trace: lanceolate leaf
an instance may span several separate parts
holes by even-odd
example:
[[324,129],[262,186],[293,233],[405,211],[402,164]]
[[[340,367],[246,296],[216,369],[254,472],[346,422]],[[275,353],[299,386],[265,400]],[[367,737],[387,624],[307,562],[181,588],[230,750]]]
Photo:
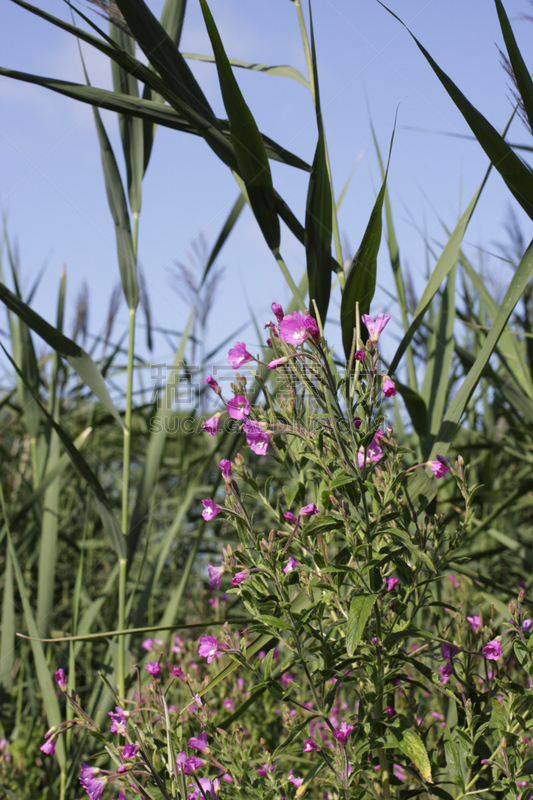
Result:
[[114,221],[118,259],[122,285],[126,301],[130,310],[137,307],[139,299],[139,288],[137,276],[137,268],[127,204],[121,178],[113,151],[98,110],[95,106],[93,110],[101,151],[101,157],[109,206]]
[[388,171],[394,136],[394,131],[391,140],[388,163],[381,188],[373,208],[369,221],[358,250],[349,268],[341,302],[341,326],[343,343],[346,359],[350,356],[355,325],[355,315],[356,303],[359,302],[359,309],[361,314],[367,314],[375,291],[377,270],[377,258],[381,241],[382,229],[382,211],[385,195]]
[[69,364],[118,422],[123,427],[122,419],[114,405],[98,367],[87,353],[73,341],[61,333],[47,322],[7,288],[4,284],[0,283],[0,300],[58,353],[69,361]]
[[370,595],[361,595],[353,598],[351,605],[347,624],[346,643],[346,647],[348,654],[352,655],[356,650],[362,637],[366,624],[372,610],[377,595],[372,594]]
[[399,17],[378,0],[382,6],[406,28],[468,124],[493,165],[498,171],[513,195],[531,219],[533,219],[533,172],[530,167],[517,156],[509,145],[488,121],[467,99],[458,88],[437,64],[423,46],[402,22]]
[[432,450],[432,459],[437,453],[445,455],[457,426],[466,407],[491,356],[495,349],[513,310],[520,299],[524,290],[533,274],[533,241],[526,251],[509,285],[502,302],[497,316],[475,361],[458,391],[453,398],[443,419],[436,442]]
[[232,208],[212,249],[206,264],[200,285],[202,285],[206,279],[209,272],[238,219],[246,203],[246,198],[241,192],[237,198]]
[[[140,212],[142,192],[142,180],[144,172],[144,146],[143,123],[141,119],[123,114],[119,114],[119,125],[126,166],[129,202],[132,213],[137,216]],[[139,91],[137,79],[122,66],[115,61],[111,61],[114,91],[130,95],[135,98],[139,98]],[[125,32],[110,22],[110,37],[119,44],[121,48],[135,57],[135,44],[133,39]]]
[[305,242],[310,308],[314,299],[322,322],[325,325],[330,297],[332,276],[331,263],[331,246],[333,222],[333,200],[327,162],[326,144],[321,109],[312,15],[310,21],[310,33],[311,55],[314,77],[316,115],[318,131],[318,139],[309,182],[306,206],[305,233]]
[[233,73],[213,18],[205,0],[200,0],[206,26],[213,48],[223,100],[230,124],[231,137],[238,165],[238,171],[245,184],[252,209],[267,243],[271,250],[278,252],[280,243],[280,227],[274,200],[272,178],[267,156],[262,138],[255,121],[243,97]]
[[415,333],[420,325],[429,306],[444,279],[456,264],[459,256],[461,242],[478,200],[482,187],[475,194],[471,202],[454,229],[445,246],[426,285],[415,312],[413,320],[408,330],[400,343],[389,367],[389,374],[394,374],[402,357]]
[[[299,70],[294,67],[287,65],[276,66],[245,62],[240,60],[230,58],[229,62],[231,66],[260,72],[269,75],[285,77],[293,79],[303,84],[306,88],[310,89],[310,83]],[[182,53],[184,59],[196,60],[211,63],[215,63],[215,59],[213,56],[194,53]]]
[[[54,420],[40,401],[36,398],[49,424],[55,431],[68,454],[73,464],[81,476],[87,483],[93,493],[102,522],[111,544],[119,558],[124,558],[126,554],[126,542],[103,489],[98,479],[85,459],[81,454],[61,425]],[[0,345],[20,376],[24,380],[23,376],[3,346]]]
[[502,32],[509,56],[513,71],[530,127],[533,128],[533,81],[522,56],[501,0],[495,0],[498,15]]

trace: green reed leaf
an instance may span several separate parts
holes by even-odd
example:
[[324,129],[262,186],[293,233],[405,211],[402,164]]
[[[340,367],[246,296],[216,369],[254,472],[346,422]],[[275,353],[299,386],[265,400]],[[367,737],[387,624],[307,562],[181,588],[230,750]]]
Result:
[[[310,83],[298,69],[289,65],[282,65],[276,66],[245,62],[237,59],[229,58],[230,66],[259,72],[269,75],[289,78],[295,80],[303,85],[310,90]],[[208,55],[193,53],[183,53],[183,58],[209,63],[216,63],[216,59],[212,56]]]
[[527,249],[516,270],[500,305],[499,312],[474,363],[458,391],[454,396],[446,412],[438,433],[437,440],[432,449],[432,458],[437,454],[446,455],[449,445],[466,407],[491,356],[495,349],[508,321],[511,314],[533,274],[533,241]]
[[382,212],[385,195],[388,172],[394,137],[394,130],[390,145],[388,161],[382,185],[375,202],[361,243],[351,263],[347,275],[341,303],[341,326],[343,345],[346,358],[350,357],[355,327],[355,316],[356,304],[358,301],[360,314],[367,314],[370,309],[370,304],[375,292],[377,272],[377,257],[380,247],[382,232]]
[[69,364],[121,426],[123,428],[123,422],[110,396],[101,374],[97,366],[88,354],[74,342],[48,323],[13,293],[2,283],[0,283],[0,300],[58,353],[68,360]]
[[332,267],[331,246],[333,227],[333,199],[328,166],[325,136],[320,101],[318,73],[312,16],[310,16],[310,37],[314,92],[318,139],[309,180],[306,204],[305,229],[305,244],[310,306],[315,301],[322,324],[325,324],[329,305],[332,277]]
[[13,669],[15,661],[15,632],[16,628],[15,615],[15,605],[13,575],[13,567],[10,548],[8,548],[5,558],[3,574],[2,619],[2,635],[0,639],[0,685],[4,691],[10,692],[13,685]]
[[271,250],[275,252],[279,251],[280,239],[280,225],[274,202],[272,178],[265,148],[260,132],[234,76],[213,18],[205,0],[199,0],[214,53],[223,101],[230,124],[231,138],[238,165],[238,171],[246,186],[250,204],[265,239]]
[[527,117],[530,129],[533,129],[533,81],[531,77],[530,72],[525,63],[515,38],[513,31],[501,0],[495,0],[497,12],[504,40],[512,67],[513,73],[523,104],[523,108]]
[[510,191],[529,217],[533,220],[533,172],[530,167],[517,156],[509,145],[488,121],[467,99],[455,84],[437,64],[428,52],[397,15],[388,9],[380,0],[377,1],[405,27],[426,59],[470,127],[479,143],[495,168],[499,172]]

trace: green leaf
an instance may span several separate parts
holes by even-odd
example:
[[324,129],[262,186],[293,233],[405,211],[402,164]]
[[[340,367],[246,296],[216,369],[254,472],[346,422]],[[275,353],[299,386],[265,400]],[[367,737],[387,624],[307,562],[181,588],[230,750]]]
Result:
[[243,97],[233,73],[213,18],[205,0],[199,0],[214,53],[223,101],[230,124],[231,138],[237,161],[239,174],[245,184],[251,206],[265,239],[271,250],[278,253],[280,244],[280,227],[274,201],[272,178],[266,152],[262,138],[255,121]]
[[349,655],[353,655],[361,639],[368,619],[372,610],[374,603],[378,595],[372,594],[370,595],[361,595],[353,598],[351,604],[347,623],[346,644],[346,648]]
[[74,342],[48,323],[7,288],[4,284],[0,282],[0,300],[58,353],[68,360],[69,364],[121,426],[123,428],[123,422],[110,396],[102,376],[97,366],[86,352]]
[[424,378],[421,389],[421,395],[428,410],[428,416],[426,434],[422,443],[423,458],[428,458],[433,441],[437,434],[443,417],[449,390],[455,343],[454,333],[455,315],[455,287],[456,265],[454,265],[448,275],[445,288],[439,308],[435,329],[430,336],[427,351]]
[[426,748],[417,733],[408,726],[403,730],[390,727],[389,732],[392,739],[396,745],[415,765],[426,782],[433,783],[430,763]]
[[317,62],[312,17],[310,8],[310,38],[314,93],[318,138],[308,186],[305,223],[305,244],[310,306],[313,309],[312,301],[315,301],[322,324],[325,326],[331,291],[332,269],[331,245],[333,226],[333,208],[334,204],[328,167],[326,145],[320,101]]
[[452,784],[464,791],[465,786],[462,772],[458,747],[451,737],[449,730],[445,728],[444,737],[444,746],[448,773]]
[[[128,195],[131,210],[134,216],[138,216],[141,207],[142,189],[142,182],[144,171],[144,142],[143,123],[141,119],[129,115],[119,114],[119,128],[122,142],[127,174]],[[114,60],[111,63],[114,91],[130,95],[134,98],[139,98],[139,91],[137,79],[121,65]],[[135,57],[135,42],[125,31],[110,22],[110,38],[133,57]]]
[[[20,565],[10,533],[6,531],[9,550],[28,631],[35,664],[36,671],[49,727],[58,726],[62,721],[56,690],[52,679],[51,672],[44,653],[42,643],[38,641],[39,633],[34,618]],[[56,745],[56,753],[60,767],[63,772],[66,768],[66,759],[64,737],[59,736]]]
[[256,616],[257,620],[265,624],[276,628],[280,630],[290,630],[291,628],[290,624],[279,618],[274,616],[261,614]]
[[427,51],[406,26],[399,17],[378,0],[380,4],[406,28],[468,124],[476,138],[490,160],[492,165],[497,169],[510,191],[529,217],[533,220],[533,173],[530,167],[518,157],[504,139],[488,121],[467,99],[458,88],[436,63]]
[[491,356],[495,349],[508,321],[510,316],[521,297],[533,273],[533,242],[531,242],[519,264],[507,289],[496,318],[472,367],[449,405],[439,431],[436,442],[433,447],[430,461],[438,453],[445,456],[449,445],[465,409]]
[[8,548],[5,557],[3,576],[2,619],[2,635],[0,639],[0,685],[5,692],[10,692],[13,684],[13,668],[15,660],[15,605],[13,575],[13,568],[10,549]]
[[414,428],[420,440],[423,442],[427,434],[428,424],[428,414],[426,404],[424,400],[418,392],[397,381],[395,383],[397,391],[401,396],[404,402]]
[[506,47],[508,52],[513,72],[523,105],[529,124],[531,130],[533,127],[533,82],[529,71],[525,63],[519,48],[501,0],[495,0],[496,7],[501,28]]
[[130,223],[129,214],[122,182],[114,154],[98,110],[95,106],[93,110],[100,146],[102,164],[109,207],[114,221],[119,268],[125,298],[130,310],[136,309],[139,299],[139,289],[137,275],[137,268]]
[[[298,81],[310,90],[310,83],[299,70],[292,66],[288,65],[283,65],[275,66],[246,62],[236,59],[228,59],[231,66],[260,72],[269,75],[285,77]],[[216,63],[215,57],[209,55],[194,53],[182,53],[183,58],[193,60],[210,63]]]
[[401,359],[423,319],[442,282],[456,264],[459,256],[461,242],[478,200],[483,186],[484,182],[472,199],[468,207],[460,219],[448,240],[436,264],[423,292],[414,314],[410,327],[404,336],[389,366],[389,372],[392,376],[395,373]]
[[246,203],[246,199],[241,191],[231,210],[213,247],[207,261],[201,281],[200,286],[202,286],[210,270],[226,241],[237,221]]
[[341,307],[341,326],[343,343],[346,359],[350,356],[356,322],[355,321],[356,305],[358,301],[360,314],[368,314],[375,291],[377,272],[377,258],[380,246],[382,233],[382,212],[385,195],[388,172],[394,137],[394,130],[390,145],[388,162],[384,178],[373,208],[362,240],[349,268],[342,296]]

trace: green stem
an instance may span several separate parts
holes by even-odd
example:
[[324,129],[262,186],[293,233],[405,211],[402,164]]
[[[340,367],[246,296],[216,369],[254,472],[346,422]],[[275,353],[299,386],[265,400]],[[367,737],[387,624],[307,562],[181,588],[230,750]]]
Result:
[[[126,404],[124,424],[123,447],[123,480],[122,503],[122,534],[127,538],[128,532],[128,512],[130,468],[131,434],[132,404],[135,322],[136,308],[129,308],[129,331]],[[119,559],[119,595],[118,600],[119,630],[125,630],[126,581],[127,559]],[[118,694],[122,699],[125,695],[125,661],[126,637],[120,637],[118,655]]]
[[278,249],[278,250],[272,251],[286,281],[301,309],[305,309],[306,305],[304,300],[289,271]]

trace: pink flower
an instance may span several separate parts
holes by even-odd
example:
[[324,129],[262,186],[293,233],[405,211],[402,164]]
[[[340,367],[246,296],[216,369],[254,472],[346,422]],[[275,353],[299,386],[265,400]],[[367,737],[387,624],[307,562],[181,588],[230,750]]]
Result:
[[216,638],[211,636],[206,636],[200,637],[199,641],[200,645],[198,651],[199,655],[206,658],[209,665],[212,662],[214,658],[219,656],[221,652]]
[[393,590],[398,583],[400,579],[392,577],[394,578],[392,578],[386,579],[387,585],[387,592],[389,592]]
[[213,566],[208,563],[207,565],[208,569],[209,577],[209,589],[215,589],[220,590],[220,585],[221,577],[225,570],[224,566],[222,565],[218,567]]
[[141,647],[148,651],[158,646],[163,644],[162,640],[155,638],[148,638],[142,642]]
[[127,717],[124,711],[121,707],[115,707],[115,712],[108,712],[109,716],[111,717],[112,721],[110,728],[110,733],[118,733],[124,737],[126,736],[127,730]]
[[287,687],[291,682],[294,682],[294,678],[290,673],[286,673],[281,676],[280,682],[283,687]]
[[283,364],[287,363],[288,359],[288,357],[280,357],[282,358],[275,359],[268,363],[268,369],[275,369],[282,365]]
[[449,580],[452,584],[455,589],[461,588],[460,587],[460,581],[454,574],[450,574],[448,577]]
[[448,645],[450,644],[443,643],[441,647],[442,655],[443,660],[451,661],[459,652],[459,647]]
[[344,720],[340,728],[335,728],[333,731],[333,737],[343,746],[345,746],[351,733],[354,729],[353,726],[347,724]]
[[450,470],[447,459],[444,457],[436,454],[437,461],[429,462],[429,466],[434,475],[436,479],[440,479],[444,477]]
[[195,756],[190,756],[189,759],[184,751],[180,751],[176,759],[177,768],[179,774],[191,775],[198,769],[203,766],[205,761]]
[[440,683],[444,685],[448,683],[449,679],[453,673],[453,668],[451,662],[449,662],[444,666],[438,668],[439,678]]
[[160,678],[161,672],[161,668],[159,662],[150,662],[146,664],[145,669],[148,673],[152,675],[156,680]]
[[54,756],[56,753],[55,746],[56,748],[56,742],[57,736],[52,736],[51,738],[44,742],[40,749],[43,752],[48,755]]
[[390,316],[385,316],[381,311],[377,316],[375,322],[373,318],[365,314],[361,316],[361,318],[367,329],[370,339],[373,344],[377,343],[380,335],[390,319]]
[[405,782],[407,779],[407,775],[405,771],[400,765],[394,764],[393,765],[393,772],[396,778],[401,781]]
[[308,330],[306,320],[297,310],[291,314],[285,315],[279,324],[278,329],[279,335],[282,340],[294,346],[298,345],[304,342],[307,336]]
[[244,342],[236,342],[233,348],[228,352],[228,363],[235,369],[252,360],[253,360],[253,356],[246,350],[246,346]]
[[61,668],[55,672],[55,679],[57,684],[61,690],[61,691],[66,692],[67,688],[67,683],[65,674],[64,670]]
[[283,309],[281,305],[275,302],[274,301],[271,305],[271,309],[274,314],[275,315],[278,322],[281,322],[284,316],[284,314]]
[[501,656],[501,647],[500,643],[497,638],[489,642],[483,649],[482,651],[485,657],[489,660],[498,660]]
[[117,800],[127,800],[127,799],[123,791],[124,790],[120,790],[118,795]]
[[172,652],[179,654],[183,648],[184,643],[180,636],[176,636],[174,642],[174,644],[172,648]]
[[284,513],[284,518],[291,524],[296,524],[297,522],[297,518],[292,512],[288,511]]
[[92,767],[84,763],[81,763],[80,783],[90,797],[90,800],[99,800],[102,796],[105,787],[107,783],[108,779],[105,775],[100,775],[101,770],[97,767]]
[[309,739],[305,739],[304,742],[303,753],[306,753],[319,750],[320,748],[318,744],[313,740]]
[[216,380],[211,376],[207,376],[202,382],[206,383],[214,390],[216,394],[220,394],[221,392],[220,387]]
[[236,575],[231,579],[231,583],[236,586],[243,582],[248,576],[248,569],[245,569],[235,574]]
[[296,567],[301,563],[297,561],[291,556],[289,556],[289,558],[285,567],[283,570],[284,573],[288,573],[293,571],[297,568]]
[[363,350],[357,350],[354,354],[354,359],[356,360],[363,361],[365,358],[365,351]]
[[202,516],[205,521],[209,521],[216,517],[220,511],[220,507],[215,504],[213,500],[209,498],[210,499],[203,499],[202,502],[204,509],[202,512]]
[[212,436],[215,435],[218,431],[220,420],[220,416],[217,412],[217,414],[205,421],[202,426],[202,430]]
[[261,768],[257,768],[257,774],[261,776],[266,778],[268,772],[272,772],[274,770],[275,766],[271,763],[270,767],[265,763],[264,763]]
[[213,782],[207,778],[200,778],[198,781],[201,788],[199,788],[197,784],[187,784],[191,787],[194,787],[192,792],[187,795],[187,800],[213,800],[218,797],[218,788],[217,790],[218,778]]
[[307,315],[303,317],[308,332],[315,343],[319,342],[320,338],[320,333],[317,322],[313,317]]
[[388,377],[384,377],[382,387],[384,395],[387,397],[395,396],[397,393],[395,385],[393,381]]
[[481,627],[481,622],[480,617],[479,615],[476,615],[472,616],[467,616],[467,620],[470,624],[474,632],[477,632]]
[[[383,451],[379,443],[384,434],[379,429],[374,436],[371,442],[368,446],[366,455],[367,461],[376,462],[380,460],[383,456]],[[365,456],[364,447],[361,447],[358,452],[358,463],[359,469],[362,469],[365,464]]]
[[532,622],[532,620],[530,619],[525,619],[522,623],[522,627],[523,631],[527,632],[531,628]]
[[136,758],[135,757],[139,748],[139,746],[134,744],[129,744],[129,743],[123,746],[122,755],[123,760]]
[[298,788],[301,786],[303,782],[303,778],[298,778],[294,775],[292,770],[290,770],[288,780],[293,783],[294,786]]
[[308,516],[315,515],[319,513],[318,509],[314,503],[312,503],[303,507],[299,512],[300,516]]
[[225,698],[223,702],[223,706],[226,710],[231,711],[235,710],[234,709],[234,702],[229,698]]
[[353,418],[353,423],[356,430],[360,430],[359,429],[361,425],[362,421],[360,417],[357,416]]
[[197,737],[193,737],[189,739],[188,744],[191,749],[199,751],[209,753],[209,748],[207,742],[207,732],[203,732]]
[[393,717],[396,716],[397,713],[393,706],[387,706],[385,709],[385,713],[389,716]]
[[226,459],[222,459],[218,465],[221,471],[223,477],[226,482],[230,481],[232,476],[232,464],[230,460]]
[[237,395],[227,403],[226,410],[231,418],[237,420],[241,420],[250,413],[250,404],[247,398],[242,395]]
[[183,680],[186,680],[186,676],[181,667],[178,666],[171,669],[170,674]]
[[252,421],[245,419],[243,422],[243,430],[246,435],[247,443],[250,447],[252,451],[259,455],[266,455],[267,450],[270,439],[270,436],[263,431],[257,424]]

